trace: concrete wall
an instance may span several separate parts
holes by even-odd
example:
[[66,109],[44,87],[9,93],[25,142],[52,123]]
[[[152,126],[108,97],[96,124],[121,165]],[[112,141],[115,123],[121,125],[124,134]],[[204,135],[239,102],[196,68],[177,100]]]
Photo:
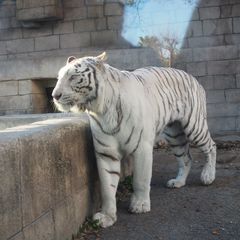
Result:
[[59,240],[71,239],[72,234],[77,232],[79,227],[83,222],[86,216],[93,213],[99,205],[98,178],[96,166],[88,120],[84,114],[79,117],[66,117],[62,119],[56,119],[35,123],[31,125],[13,128],[6,130],[0,132],[0,232],[0,240],[32,240],[36,239]]
[[[8,116],[0,117],[0,128],[4,127],[17,126],[0,131],[0,240],[63,240],[72,239],[72,234],[76,234],[79,228],[87,216],[91,216],[99,209],[100,205],[99,183],[96,163],[88,117],[85,113],[79,114],[56,114],[30,115]],[[132,168],[131,160],[122,162],[122,168],[121,177],[123,178],[131,174]],[[27,125],[21,125],[25,122]],[[40,121],[47,118],[48,120]]]
[[197,78],[207,91],[208,111],[210,129],[214,132],[218,133],[228,131],[240,131],[240,51],[239,47],[240,41],[240,4],[239,0],[200,0],[198,5],[193,14],[185,38],[181,52],[179,63],[175,66],[183,69],[197,77]]

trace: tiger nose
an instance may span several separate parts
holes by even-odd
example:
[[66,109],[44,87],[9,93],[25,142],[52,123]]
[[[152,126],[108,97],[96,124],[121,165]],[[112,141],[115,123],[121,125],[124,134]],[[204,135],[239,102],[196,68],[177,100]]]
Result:
[[62,94],[60,93],[53,92],[52,95],[53,98],[57,100],[59,100],[61,98]]

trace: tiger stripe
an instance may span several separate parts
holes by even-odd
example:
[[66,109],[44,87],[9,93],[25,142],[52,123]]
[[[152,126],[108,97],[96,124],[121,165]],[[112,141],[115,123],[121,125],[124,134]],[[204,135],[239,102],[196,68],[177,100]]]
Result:
[[134,153],[138,148],[142,137],[143,129],[142,129],[139,136],[137,143],[135,147],[130,155]]
[[116,176],[120,177],[120,173],[116,171],[112,171],[105,169],[109,174],[118,175]]
[[115,157],[111,155],[104,152],[99,152],[95,150],[96,154],[105,158],[107,158],[113,161],[118,161],[120,160]]
[[108,145],[99,140],[94,134],[93,136],[94,140],[99,144],[104,147],[108,147]]
[[135,127],[133,126],[129,136],[126,141],[125,144],[128,144],[130,141],[132,137],[134,130]]

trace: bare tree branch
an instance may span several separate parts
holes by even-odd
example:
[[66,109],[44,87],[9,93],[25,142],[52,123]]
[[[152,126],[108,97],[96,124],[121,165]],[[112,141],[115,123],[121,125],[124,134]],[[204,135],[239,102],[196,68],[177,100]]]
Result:
[[168,33],[167,34],[158,38],[155,36],[148,36],[140,37],[139,41],[139,45],[143,47],[149,47],[153,49],[158,55],[162,64],[165,66],[172,67],[175,60],[179,52],[178,45],[179,42],[177,37]]

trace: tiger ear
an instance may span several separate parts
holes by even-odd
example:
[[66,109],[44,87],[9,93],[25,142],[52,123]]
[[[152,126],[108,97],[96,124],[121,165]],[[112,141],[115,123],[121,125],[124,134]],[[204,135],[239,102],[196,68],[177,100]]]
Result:
[[74,56],[69,56],[71,57],[68,57],[66,64],[68,64],[74,60],[78,59]]
[[96,57],[98,59],[96,60],[105,61],[109,58],[108,57],[106,53],[107,52],[104,52]]

